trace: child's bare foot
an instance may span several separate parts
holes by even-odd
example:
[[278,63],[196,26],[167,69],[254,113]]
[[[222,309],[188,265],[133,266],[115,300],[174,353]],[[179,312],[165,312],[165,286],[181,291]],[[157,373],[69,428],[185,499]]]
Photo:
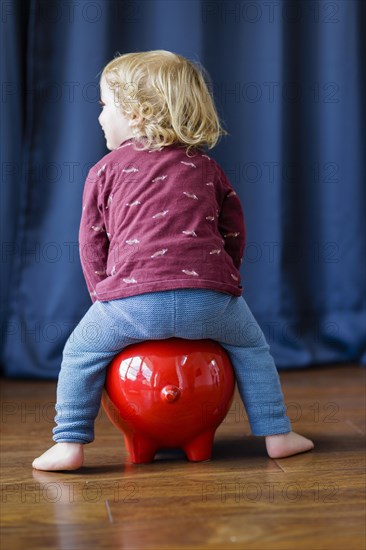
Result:
[[292,431],[285,434],[279,434],[267,436],[265,438],[267,453],[272,458],[282,458],[308,451],[314,448],[314,445],[312,441],[300,435]]
[[58,442],[39,457],[34,460],[32,464],[32,467],[39,470],[51,471],[60,470],[74,470],[79,468],[83,465],[84,457],[83,444],[70,442]]

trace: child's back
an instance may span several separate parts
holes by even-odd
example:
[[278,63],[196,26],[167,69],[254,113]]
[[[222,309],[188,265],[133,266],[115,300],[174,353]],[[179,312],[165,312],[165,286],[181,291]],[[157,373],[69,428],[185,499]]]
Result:
[[[82,216],[79,236],[82,265],[93,301],[97,299],[105,301],[153,291],[177,288],[205,288],[226,292],[239,296],[242,292],[239,269],[245,244],[245,229],[240,201],[221,168],[213,159],[199,150],[187,154],[185,147],[173,145],[156,150],[135,150],[133,140],[129,139],[103,158],[90,170],[84,191]],[[93,250],[101,251],[96,258],[89,252]]]

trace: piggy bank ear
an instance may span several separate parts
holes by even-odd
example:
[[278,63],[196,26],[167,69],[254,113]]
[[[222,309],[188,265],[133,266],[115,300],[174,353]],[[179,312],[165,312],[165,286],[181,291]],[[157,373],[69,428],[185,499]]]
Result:
[[161,391],[160,395],[162,400],[168,403],[172,403],[178,400],[181,394],[181,390],[176,386],[172,385],[166,385]]

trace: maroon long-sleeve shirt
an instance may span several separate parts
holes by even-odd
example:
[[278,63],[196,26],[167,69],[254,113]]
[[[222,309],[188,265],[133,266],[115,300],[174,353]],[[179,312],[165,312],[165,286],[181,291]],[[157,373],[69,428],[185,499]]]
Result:
[[157,151],[135,151],[133,139],[128,139],[117,148],[105,156],[90,170],[85,183],[82,214],[79,233],[80,254],[83,271],[92,300],[107,301],[150,292],[183,288],[203,288],[215,290],[238,296],[242,293],[239,270],[245,246],[245,225],[240,201],[221,168],[215,160],[197,149],[187,155],[185,148],[179,145],[164,147]]

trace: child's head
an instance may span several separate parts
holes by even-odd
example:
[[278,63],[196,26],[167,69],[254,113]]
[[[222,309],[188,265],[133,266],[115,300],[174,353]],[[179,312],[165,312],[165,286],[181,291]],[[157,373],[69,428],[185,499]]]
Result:
[[[141,149],[156,149],[160,147],[179,143],[186,146],[188,150],[193,147],[214,147],[221,135],[228,134],[222,127],[212,98],[206,83],[208,76],[205,70],[196,63],[174,53],[163,50],[135,52],[122,55],[109,62],[103,70],[101,78],[101,92],[114,99],[114,107],[122,116],[121,123],[141,144]],[[127,130],[123,135],[130,137]]]

